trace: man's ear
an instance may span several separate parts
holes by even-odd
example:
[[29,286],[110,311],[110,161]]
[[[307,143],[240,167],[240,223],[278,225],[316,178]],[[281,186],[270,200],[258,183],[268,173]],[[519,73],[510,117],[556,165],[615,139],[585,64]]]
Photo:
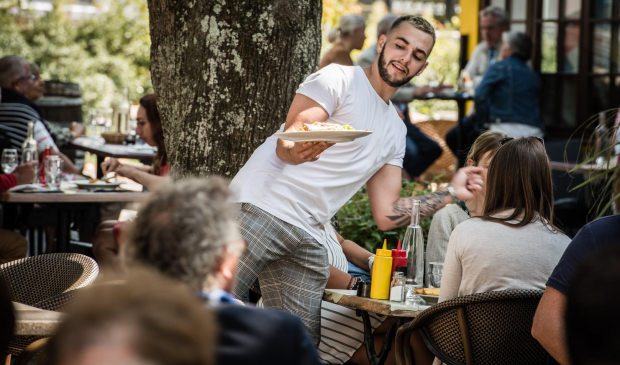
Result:
[[377,52],[380,54],[386,42],[387,38],[385,34],[382,34],[379,38],[377,44]]

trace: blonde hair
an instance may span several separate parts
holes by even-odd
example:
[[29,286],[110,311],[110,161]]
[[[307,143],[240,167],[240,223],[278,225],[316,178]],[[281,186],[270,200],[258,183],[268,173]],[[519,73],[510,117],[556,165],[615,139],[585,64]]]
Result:
[[365,18],[360,15],[356,14],[346,14],[341,17],[337,28],[332,28],[328,34],[327,40],[332,43],[338,38],[347,37],[351,32],[355,30],[366,26]]

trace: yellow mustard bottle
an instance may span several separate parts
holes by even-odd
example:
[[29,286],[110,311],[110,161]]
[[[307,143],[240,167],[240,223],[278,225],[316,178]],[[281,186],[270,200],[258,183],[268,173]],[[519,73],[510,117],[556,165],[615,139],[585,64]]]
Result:
[[390,284],[392,265],[392,251],[386,249],[386,240],[384,240],[383,247],[382,249],[377,249],[373,265],[370,298],[375,299],[381,299],[385,300],[389,299]]

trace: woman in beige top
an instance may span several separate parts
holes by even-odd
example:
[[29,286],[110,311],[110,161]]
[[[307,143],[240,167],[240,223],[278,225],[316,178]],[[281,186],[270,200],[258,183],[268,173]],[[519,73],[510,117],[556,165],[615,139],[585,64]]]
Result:
[[354,65],[349,53],[355,49],[362,49],[365,39],[365,21],[362,16],[355,14],[348,14],[341,17],[338,28],[332,30],[328,36],[328,41],[334,45],[324,54],[319,63],[319,69],[333,63],[344,65]]

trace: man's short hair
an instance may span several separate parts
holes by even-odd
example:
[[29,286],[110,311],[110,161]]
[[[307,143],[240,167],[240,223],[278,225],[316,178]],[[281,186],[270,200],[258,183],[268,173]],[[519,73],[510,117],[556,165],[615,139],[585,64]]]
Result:
[[509,24],[509,20],[505,10],[497,6],[487,6],[487,7],[481,10],[480,13],[480,17],[491,15],[495,18],[498,24],[507,25]]
[[422,17],[413,15],[405,15],[407,16],[402,16],[396,19],[392,24],[388,32],[388,34],[392,32],[395,29],[399,27],[402,23],[406,22],[410,24],[415,28],[424,32],[431,35],[433,42],[431,48],[434,46],[436,39],[435,29],[433,27],[427,20]]
[[195,290],[201,290],[211,274],[217,271],[226,247],[231,243],[241,239],[236,219],[237,213],[230,201],[231,194],[228,188],[228,180],[214,176],[206,178],[193,178],[175,182],[154,195],[139,211],[137,217],[129,227],[128,241],[122,254],[130,262],[135,262],[154,267],[162,273],[190,285]]
[[20,57],[14,55],[5,56],[0,59],[0,88],[12,89],[15,81],[23,77],[28,76],[24,66],[27,64],[25,60]]
[[162,365],[172,364],[183,365],[203,364],[208,365],[215,363],[217,322],[214,316],[188,288],[151,270],[133,268],[122,280],[114,282],[98,282],[81,290],[68,309],[65,319],[57,328],[55,334],[46,346],[45,364],[56,365],[71,363],[83,356],[104,351],[113,357],[129,357],[141,364]]

